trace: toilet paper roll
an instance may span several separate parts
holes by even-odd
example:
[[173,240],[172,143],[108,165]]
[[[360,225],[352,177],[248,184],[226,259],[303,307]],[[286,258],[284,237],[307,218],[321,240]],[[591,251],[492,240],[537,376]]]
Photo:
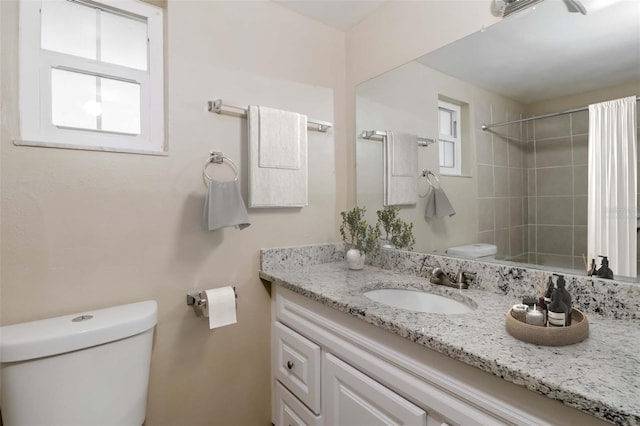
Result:
[[209,328],[212,329],[236,323],[236,302],[235,293],[233,287],[228,286],[223,288],[209,289],[204,291],[204,298],[206,303],[203,309],[203,315],[209,318]]

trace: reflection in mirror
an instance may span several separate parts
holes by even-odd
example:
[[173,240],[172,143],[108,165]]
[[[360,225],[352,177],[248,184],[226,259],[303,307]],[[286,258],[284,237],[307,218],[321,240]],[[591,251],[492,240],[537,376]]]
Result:
[[[501,262],[529,263],[585,275],[587,250],[588,110],[583,108],[590,104],[640,94],[640,10],[636,1],[621,1],[601,10],[573,13],[560,1],[547,0],[530,9],[513,15],[486,29],[433,52],[359,85],[356,94],[356,131],[384,131],[403,132],[426,138],[437,139],[439,143],[417,148],[418,168],[416,176],[426,170],[436,174],[456,213],[452,216],[425,218],[430,188],[427,180],[419,177],[416,198],[401,208],[401,218],[414,223],[415,251],[444,253],[447,248],[475,243],[488,243],[498,247],[494,258]],[[357,204],[367,207],[369,222],[375,222],[375,211],[383,207],[384,166],[393,151],[379,139],[366,139],[357,136]],[[548,116],[482,130],[483,125],[508,122],[541,115]],[[442,113],[443,104],[456,106],[455,118]],[[459,135],[457,148],[445,138]],[[449,167],[458,154],[458,169]],[[576,109],[573,113],[555,114]]]

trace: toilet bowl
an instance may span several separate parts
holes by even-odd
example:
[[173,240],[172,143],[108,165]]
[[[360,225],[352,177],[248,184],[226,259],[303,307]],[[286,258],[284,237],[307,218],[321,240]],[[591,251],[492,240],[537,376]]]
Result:
[[480,258],[491,259],[495,258],[497,251],[497,246],[493,244],[479,243],[465,245],[448,248],[445,252],[450,255],[463,257],[470,258]]
[[153,334],[153,329],[157,322],[157,304],[154,300],[31,322],[0,327],[0,359],[2,366],[2,395],[1,404],[3,424],[7,426],[34,425],[141,425],[145,418]]

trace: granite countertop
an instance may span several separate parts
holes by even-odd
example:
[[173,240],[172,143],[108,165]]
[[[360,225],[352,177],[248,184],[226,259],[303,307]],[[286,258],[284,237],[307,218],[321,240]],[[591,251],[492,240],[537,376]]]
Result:
[[[432,284],[425,278],[370,266],[361,271],[348,271],[345,262],[334,262],[308,266],[301,265],[282,267],[264,264],[260,276],[264,279],[436,351],[581,410],[590,414],[618,424],[640,424],[640,323],[635,319],[614,319],[589,313],[590,335],[585,341],[574,345],[559,347],[543,347],[519,341],[505,332],[504,317],[509,308],[519,301],[512,295],[504,295],[480,289],[458,290]],[[446,315],[413,312],[388,306],[368,299],[362,292],[378,288],[402,288],[424,290],[462,300],[470,300],[480,308],[466,314]]]

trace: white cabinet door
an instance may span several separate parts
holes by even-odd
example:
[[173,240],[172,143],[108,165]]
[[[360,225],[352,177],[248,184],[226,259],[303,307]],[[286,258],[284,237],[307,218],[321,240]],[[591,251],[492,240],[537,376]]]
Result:
[[337,426],[356,426],[427,425],[427,416],[426,412],[384,386],[329,353],[325,353],[323,359],[323,415],[326,425]]

